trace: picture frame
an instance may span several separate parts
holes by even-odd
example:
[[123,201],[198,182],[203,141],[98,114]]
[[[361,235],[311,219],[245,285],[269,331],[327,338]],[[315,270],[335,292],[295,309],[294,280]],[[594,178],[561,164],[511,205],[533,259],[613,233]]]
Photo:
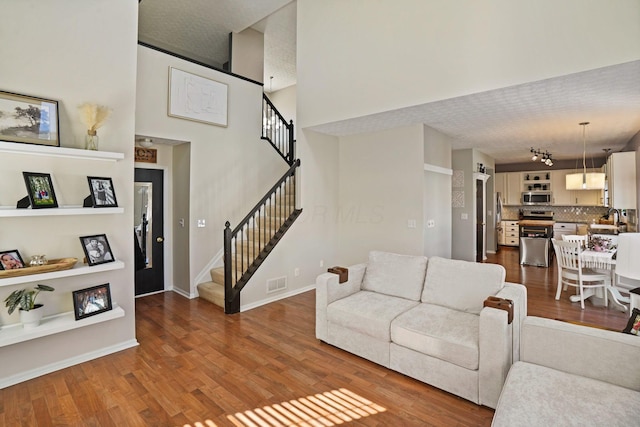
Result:
[[11,249],[13,250],[0,251],[0,270],[10,270],[24,268],[26,267],[25,263],[17,249]]
[[28,198],[31,205],[32,209],[51,208],[57,208],[58,204],[50,173],[45,173],[23,172],[23,175],[28,194]]
[[10,142],[33,144],[60,147],[58,101],[8,92],[0,91],[0,140]]
[[73,299],[75,320],[79,320],[105,312],[113,309],[109,283],[103,284],[84,289],[78,290],[72,292]]
[[83,236],[79,237],[81,243],[85,254],[87,265],[92,266],[116,261],[114,257],[107,238],[106,234],[99,234],[97,235]]
[[112,179],[108,177],[102,177],[88,176],[87,178],[91,195],[92,205],[95,208],[117,207],[118,206],[114,188]]
[[169,85],[168,116],[175,117],[225,127],[227,126],[228,98],[228,85],[220,82],[171,67],[169,67]]

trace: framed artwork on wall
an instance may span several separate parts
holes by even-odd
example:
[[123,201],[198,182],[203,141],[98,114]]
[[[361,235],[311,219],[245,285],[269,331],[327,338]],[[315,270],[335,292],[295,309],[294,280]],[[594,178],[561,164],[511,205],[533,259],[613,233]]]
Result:
[[168,116],[176,117],[225,127],[227,127],[228,85],[174,68],[169,67],[169,87]]
[[60,146],[59,130],[58,101],[0,91],[0,140],[4,141],[51,146]]

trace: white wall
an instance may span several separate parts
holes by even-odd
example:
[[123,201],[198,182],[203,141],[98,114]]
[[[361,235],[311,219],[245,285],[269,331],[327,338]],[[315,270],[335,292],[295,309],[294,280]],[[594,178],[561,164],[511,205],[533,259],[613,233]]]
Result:
[[[339,256],[343,263],[353,264],[367,259],[368,252],[373,249],[408,254],[423,254],[423,209],[422,200],[424,167],[423,160],[424,141],[421,124],[378,132],[359,134],[340,138],[339,169],[340,186],[339,195],[339,209],[335,213],[339,226]],[[408,228],[408,221],[415,221],[415,228]]]
[[251,28],[248,28],[240,32],[232,34],[231,59],[231,72],[262,83],[264,78],[264,34]]
[[[452,218],[451,195],[452,188],[451,151],[451,138],[427,126],[423,126],[424,138],[424,162],[425,166],[424,177],[423,207],[424,213],[424,249],[423,254],[428,257],[435,256],[451,258],[452,244]],[[430,228],[427,223],[432,220],[436,226]]]
[[[4,385],[135,344],[133,242],[133,152],[136,81],[137,2],[87,1],[82,0],[50,1],[25,0],[3,2],[2,11],[4,22],[0,29],[0,60],[1,90],[59,100],[61,143],[63,147],[82,147],[86,129],[79,116],[77,107],[86,101],[107,105],[114,111],[104,126],[98,130],[101,150],[123,152],[126,158],[117,162],[89,161],[35,156],[0,154],[0,205],[12,205],[26,193],[22,179],[22,171],[53,173],[55,193],[62,204],[80,204],[88,192],[86,176],[112,176],[119,206],[124,207],[124,214],[25,218],[3,218],[0,230],[0,241],[3,249],[18,248],[24,256],[44,253],[50,258],[75,257],[82,259],[84,255],[78,236],[105,233],[116,258],[123,260],[126,266],[123,270],[45,281],[57,291],[39,296],[48,315],[72,310],[72,291],[110,282],[113,301],[124,309],[126,317],[0,348],[0,383]],[[4,308],[0,315],[0,324],[18,323],[18,313],[8,316]],[[10,292],[24,286],[0,286],[0,299],[4,300]]]
[[356,0],[299,0],[297,6],[298,15],[297,66],[300,111],[304,111],[304,127],[510,86],[640,59],[640,2],[629,0],[602,1],[598,0],[468,0],[405,0],[401,2]]
[[[229,219],[233,228],[265,194],[288,167],[282,159],[269,144],[261,140],[262,86],[229,75],[181,60],[145,47],[138,47],[138,93],[136,113],[136,132],[141,135],[152,135],[162,138],[190,142],[189,213],[189,289],[184,289],[182,284],[176,283],[176,288],[195,296],[195,279],[222,248],[224,224]],[[224,83],[229,86],[228,109],[228,127],[221,127],[167,116],[168,70],[169,66]],[[244,290],[241,299],[243,305],[250,305],[266,298],[265,288],[259,285],[253,286],[254,281],[261,282],[263,278],[256,275]],[[265,268],[268,262],[262,265],[260,270],[281,277],[284,267],[276,266],[274,271]],[[197,227],[197,219],[204,219],[207,227],[201,228]],[[178,169],[174,167],[174,173],[180,173]]]

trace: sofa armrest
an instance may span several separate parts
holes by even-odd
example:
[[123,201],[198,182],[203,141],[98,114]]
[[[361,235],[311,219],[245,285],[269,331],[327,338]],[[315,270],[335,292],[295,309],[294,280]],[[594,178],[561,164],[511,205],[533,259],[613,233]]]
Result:
[[528,317],[523,321],[521,339],[521,360],[561,371],[610,383],[634,390],[640,391],[640,371],[637,367],[640,353],[640,338],[632,335],[549,319],[536,317]]
[[504,310],[488,307],[484,307],[480,313],[479,328],[479,403],[495,409],[508,372],[512,364],[512,353],[514,322],[507,324],[508,313]]
[[497,297],[508,299],[514,302],[513,313],[513,330],[512,361],[515,362],[520,360],[520,343],[521,325],[527,315],[527,291],[525,285],[508,282],[505,282],[503,289],[498,292]]
[[327,308],[329,304],[339,299],[342,299],[359,291],[366,269],[366,263],[358,264],[348,267],[349,273],[348,281],[343,283],[339,283],[338,275],[331,273],[324,273],[318,276],[316,280],[316,337],[321,340],[327,340]]

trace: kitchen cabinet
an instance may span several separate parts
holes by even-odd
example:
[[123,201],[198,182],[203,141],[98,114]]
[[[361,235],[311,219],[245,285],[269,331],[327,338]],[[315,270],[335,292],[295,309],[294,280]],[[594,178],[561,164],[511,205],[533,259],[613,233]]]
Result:
[[636,177],[636,152],[622,152],[620,153],[612,153],[607,160],[606,166],[608,183],[609,206],[618,209],[636,209],[636,188],[637,184]]
[[[603,190],[566,190],[566,178],[567,174],[577,173],[575,169],[568,169],[566,170],[557,170],[552,172],[551,187],[553,201],[553,205],[562,206],[603,206],[604,200]],[[587,169],[588,172],[600,172],[599,170]]]
[[521,201],[522,185],[522,172],[508,172],[504,173],[495,173],[495,191],[500,193],[501,195],[503,205],[519,205]]
[[501,227],[503,231],[504,235],[504,241],[503,245],[510,246],[519,246],[519,221],[502,221]]

